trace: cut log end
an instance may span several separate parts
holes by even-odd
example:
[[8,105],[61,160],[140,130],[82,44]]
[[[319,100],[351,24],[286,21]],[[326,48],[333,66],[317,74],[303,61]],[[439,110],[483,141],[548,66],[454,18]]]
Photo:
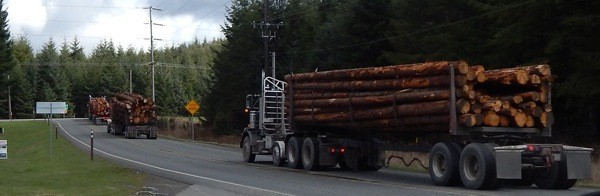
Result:
[[455,66],[457,67],[455,67],[458,72],[462,74],[467,74],[469,69],[468,63],[467,63],[464,61],[458,61],[456,65]]
[[459,113],[464,114],[469,112],[470,110],[470,105],[471,105],[467,100],[463,99],[459,99],[456,104],[457,110]]
[[487,111],[484,115],[483,124],[488,126],[497,127],[500,123],[500,116],[498,115],[493,111]]
[[518,126],[519,127],[524,127],[526,125],[527,119],[527,115],[523,112],[518,112],[513,118],[514,125]]

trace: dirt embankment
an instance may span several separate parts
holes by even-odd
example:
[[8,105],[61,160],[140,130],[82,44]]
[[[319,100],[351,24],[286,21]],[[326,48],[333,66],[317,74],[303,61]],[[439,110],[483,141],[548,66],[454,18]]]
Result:
[[200,141],[219,144],[226,145],[234,145],[239,144],[240,140],[240,135],[228,135],[220,136],[215,134],[210,130],[204,127],[198,119],[194,119],[194,130],[192,134],[192,132],[190,118],[180,117],[159,117],[158,122],[159,134],[168,137],[177,139],[188,140],[192,140],[192,136],[194,141]]

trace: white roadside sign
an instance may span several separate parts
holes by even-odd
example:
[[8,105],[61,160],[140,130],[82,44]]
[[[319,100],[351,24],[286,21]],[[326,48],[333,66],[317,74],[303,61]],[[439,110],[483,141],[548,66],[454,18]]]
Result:
[[66,102],[36,102],[36,113],[39,114],[63,114],[67,113],[67,106]]
[[0,140],[0,159],[7,159],[8,155],[7,154],[7,140]]

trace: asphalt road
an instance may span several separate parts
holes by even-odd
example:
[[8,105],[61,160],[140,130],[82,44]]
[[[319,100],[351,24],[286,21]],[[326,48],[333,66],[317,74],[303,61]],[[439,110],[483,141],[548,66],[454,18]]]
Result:
[[387,169],[383,169],[377,172],[364,172],[344,171],[335,168],[324,171],[311,172],[271,166],[270,156],[257,156],[256,163],[250,164],[242,162],[242,149],[201,143],[178,141],[160,138],[156,140],[138,139],[125,139],[121,136],[116,136],[106,133],[106,127],[94,125],[87,119],[56,119],[57,125],[62,128],[62,135],[71,140],[73,144],[89,152],[90,136],[90,131],[94,129],[94,154],[100,156],[127,167],[185,185],[179,194],[184,195],[515,195],[581,195],[599,193],[600,190],[581,188],[573,188],[569,190],[548,190],[538,189],[534,186],[528,187],[509,187],[505,186],[493,191],[481,191],[469,190],[462,187],[445,187],[433,186],[427,174],[403,172]]

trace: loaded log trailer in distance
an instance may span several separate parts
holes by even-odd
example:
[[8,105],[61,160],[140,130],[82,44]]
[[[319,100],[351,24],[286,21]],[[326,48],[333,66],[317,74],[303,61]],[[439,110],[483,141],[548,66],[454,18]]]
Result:
[[108,123],[110,120],[110,106],[108,102],[105,97],[92,97],[90,94],[88,102],[88,117],[93,123],[97,125],[99,124]]
[[505,179],[520,185],[533,185],[547,189],[567,189],[572,187],[578,179],[590,178],[591,169],[590,148],[533,142],[550,137],[553,118],[550,97],[550,84],[553,79],[547,64],[485,71],[483,66],[469,66],[466,62],[458,61],[453,62],[441,61],[414,64],[318,72],[286,75],[284,81],[266,75],[263,69],[261,94],[254,94],[246,96],[246,111],[249,115],[249,123],[242,133],[240,144],[245,162],[253,162],[256,155],[272,155],[274,165],[315,170],[338,166],[346,169],[375,171],[381,169],[386,162],[383,142],[410,147],[427,146],[429,153],[429,174],[434,184],[444,186],[461,184],[470,189],[496,189],[498,179]]
[[117,135],[123,134],[125,138],[129,139],[136,138],[141,135],[145,135],[147,139],[157,139],[157,117],[153,100],[149,99],[134,93],[124,92],[115,93],[115,96],[110,99],[111,107],[111,120],[107,127],[107,132]]

